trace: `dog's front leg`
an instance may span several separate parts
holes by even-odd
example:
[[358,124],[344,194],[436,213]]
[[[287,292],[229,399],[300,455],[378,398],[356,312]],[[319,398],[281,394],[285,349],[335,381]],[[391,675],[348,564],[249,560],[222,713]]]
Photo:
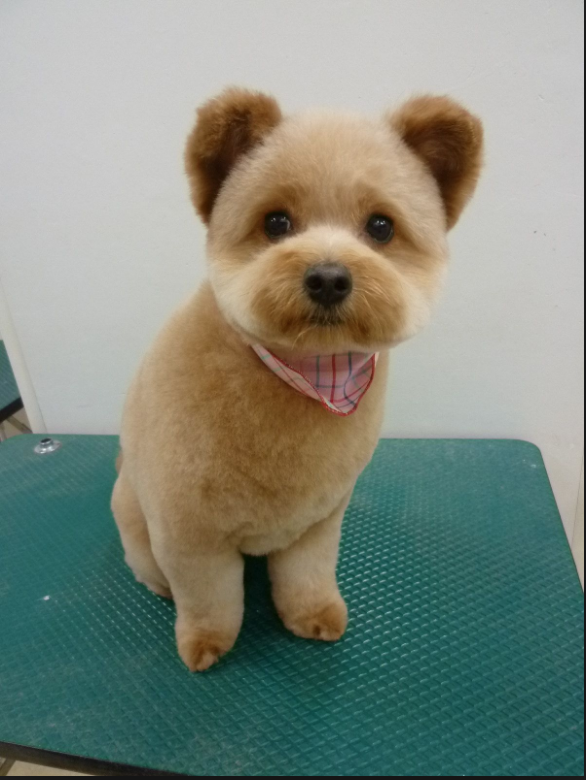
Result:
[[273,590],[273,597],[278,611],[287,628],[302,638],[326,641],[336,641],[342,637],[346,630],[348,619],[347,607],[338,589],[336,573],[343,516],[350,500],[351,492],[330,517],[314,526],[292,546],[286,550],[272,554],[269,558],[269,567]]
[[161,564],[169,581],[177,609],[177,619],[176,630],[179,653],[186,666],[193,672],[206,671],[234,646],[241,628],[244,610],[244,587],[243,583],[244,563],[242,555],[235,549],[214,550],[210,549],[199,549],[195,552],[187,549],[182,551],[172,550],[160,555]]

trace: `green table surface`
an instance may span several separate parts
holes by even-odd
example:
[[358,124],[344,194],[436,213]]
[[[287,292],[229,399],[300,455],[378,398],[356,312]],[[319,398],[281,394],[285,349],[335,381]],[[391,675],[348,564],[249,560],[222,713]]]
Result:
[[12,406],[19,400],[20,396],[8,357],[5,346],[3,341],[0,341],[0,422],[2,418],[1,414],[3,410]]
[[109,437],[62,436],[63,449],[46,457],[34,454],[35,437],[22,435],[0,446],[0,743],[187,775],[262,776],[579,776],[583,775],[583,596],[540,453],[533,445],[511,441],[384,441],[360,481],[346,518],[340,566],[340,585],[348,601],[352,621],[346,638],[337,645],[308,644],[284,631],[271,604],[264,561],[252,561],[247,570],[247,611],[244,629],[235,651],[210,673],[192,676],[179,661],[174,644],[174,607],[135,583],[126,567],[109,506],[117,441]]

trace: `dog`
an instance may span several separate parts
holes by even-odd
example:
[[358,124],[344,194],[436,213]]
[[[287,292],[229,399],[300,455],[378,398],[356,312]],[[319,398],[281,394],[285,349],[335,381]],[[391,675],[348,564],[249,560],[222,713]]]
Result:
[[176,600],[178,653],[191,672],[207,670],[234,647],[242,625],[244,555],[267,556],[275,606],[286,627],[300,638],[339,641],[348,626],[348,610],[337,585],[336,570],[343,517],[357,479],[374,454],[381,430],[390,348],[418,333],[427,323],[443,283],[448,259],[447,235],[475,190],[483,162],[483,129],[479,119],[448,97],[418,96],[390,114],[375,118],[320,111],[285,117],[276,101],[265,94],[232,88],[201,107],[184,156],[193,202],[208,229],[209,281],[173,315],[145,358],[128,392],[122,424],[119,473],[111,503],[130,569],[155,594]]

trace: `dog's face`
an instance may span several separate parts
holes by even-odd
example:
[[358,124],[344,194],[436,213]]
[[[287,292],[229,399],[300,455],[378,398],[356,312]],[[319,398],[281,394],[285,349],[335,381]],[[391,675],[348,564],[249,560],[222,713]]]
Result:
[[298,354],[380,350],[413,336],[425,325],[441,285],[447,261],[446,235],[474,190],[482,162],[482,127],[478,120],[447,98],[422,98],[411,101],[395,114],[379,120],[323,113],[284,118],[272,97],[231,89],[201,109],[198,122],[187,144],[186,161],[195,204],[209,228],[208,250],[213,288],[224,317],[250,341]]

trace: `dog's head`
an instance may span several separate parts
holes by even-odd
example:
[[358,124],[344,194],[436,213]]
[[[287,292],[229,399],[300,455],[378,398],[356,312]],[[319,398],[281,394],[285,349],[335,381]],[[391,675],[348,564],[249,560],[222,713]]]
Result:
[[448,98],[426,97],[414,99],[393,114],[377,119],[320,112],[284,118],[275,100],[262,94],[232,89],[202,107],[186,148],[186,163],[195,206],[209,227],[208,251],[212,284],[221,309],[228,321],[250,341],[301,353],[380,350],[412,336],[424,326],[441,285],[447,260],[446,236],[474,191],[482,163],[482,125],[476,118]]

